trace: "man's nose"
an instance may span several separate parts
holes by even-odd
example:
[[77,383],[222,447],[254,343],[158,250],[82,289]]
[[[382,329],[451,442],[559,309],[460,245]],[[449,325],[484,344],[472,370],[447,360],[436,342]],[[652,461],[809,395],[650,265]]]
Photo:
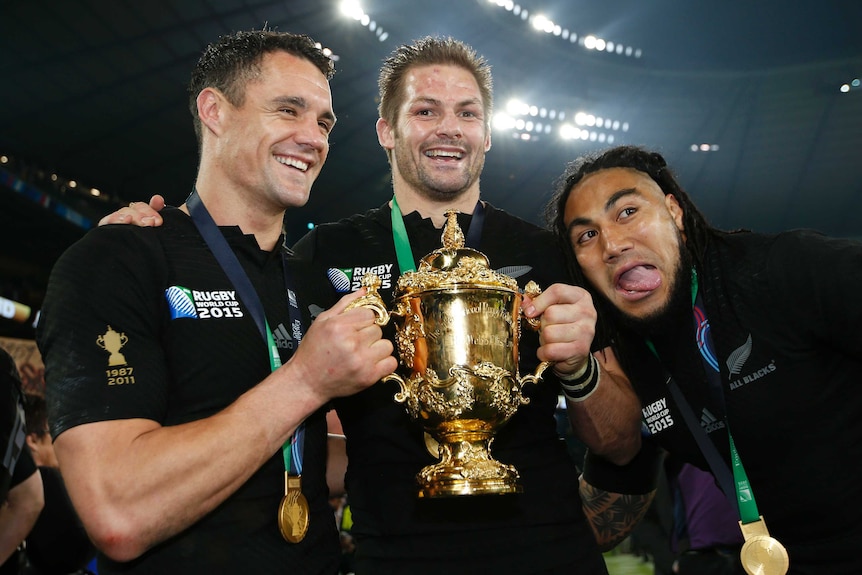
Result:
[[298,143],[305,145],[321,152],[327,148],[328,144],[328,136],[321,128],[317,120],[309,118],[307,121],[303,121],[297,135],[297,139]]
[[443,113],[438,124],[438,133],[451,137],[460,137],[462,134],[461,120],[456,113],[452,112],[453,113]]
[[620,230],[605,229],[601,232],[601,236],[603,248],[604,258],[607,262],[619,256],[632,247],[632,244],[627,235]]

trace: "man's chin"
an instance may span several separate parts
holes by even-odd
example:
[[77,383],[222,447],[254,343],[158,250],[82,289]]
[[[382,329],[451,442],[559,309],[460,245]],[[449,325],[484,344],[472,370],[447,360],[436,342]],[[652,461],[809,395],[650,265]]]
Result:
[[644,336],[648,336],[659,331],[661,331],[666,322],[668,304],[666,301],[663,306],[636,314],[624,311],[615,306],[611,306],[616,320],[621,326]]
[[667,333],[673,329],[679,322],[691,317],[691,306],[690,283],[685,276],[689,273],[688,261],[684,260],[682,264],[677,270],[669,287],[669,291],[665,293],[664,300],[660,302],[656,301],[641,300],[640,306],[625,306],[630,309],[621,309],[615,305],[610,306],[612,315],[619,325],[647,338]]

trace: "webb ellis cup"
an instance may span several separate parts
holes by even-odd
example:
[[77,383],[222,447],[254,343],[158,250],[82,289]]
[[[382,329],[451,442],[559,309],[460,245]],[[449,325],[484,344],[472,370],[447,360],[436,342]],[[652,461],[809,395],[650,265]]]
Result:
[[[440,461],[422,469],[417,476],[420,497],[438,497],[479,494],[499,494],[520,492],[519,473],[514,467],[495,460],[489,451],[495,434],[528,399],[521,394],[524,384],[538,382],[549,363],[541,363],[533,374],[520,377],[518,371],[521,296],[515,279],[490,269],[487,256],[464,246],[464,236],[458,224],[455,212],[447,212],[447,220],[442,237],[443,247],[423,257],[417,271],[404,273],[396,283],[394,310],[388,313],[377,291],[381,281],[377,276],[367,275],[362,280],[369,292],[352,303],[372,308],[378,315],[377,323],[384,325],[394,317],[400,369],[383,380],[399,382],[400,390],[395,397],[424,428],[428,448]],[[531,281],[524,291],[533,297],[542,291]],[[538,329],[538,320],[526,320],[534,328]]]

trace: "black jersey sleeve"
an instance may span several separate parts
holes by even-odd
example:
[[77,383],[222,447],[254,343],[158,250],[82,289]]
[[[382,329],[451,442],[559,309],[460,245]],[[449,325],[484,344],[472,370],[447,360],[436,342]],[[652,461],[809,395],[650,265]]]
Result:
[[160,340],[160,320],[164,313],[164,271],[159,263],[161,250],[155,229],[130,226],[108,226],[92,230],[63,254],[52,271],[37,333],[37,341],[46,366],[47,402],[52,435],[55,437],[70,427],[96,421],[133,418],[161,420],[166,408],[166,391],[170,384]]

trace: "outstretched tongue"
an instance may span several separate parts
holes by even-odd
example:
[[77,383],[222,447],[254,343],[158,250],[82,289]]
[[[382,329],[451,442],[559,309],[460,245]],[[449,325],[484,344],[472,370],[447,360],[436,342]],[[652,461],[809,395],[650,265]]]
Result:
[[619,279],[618,284],[621,289],[628,291],[650,291],[656,289],[661,283],[661,278],[657,269],[651,266],[637,266],[622,274]]

